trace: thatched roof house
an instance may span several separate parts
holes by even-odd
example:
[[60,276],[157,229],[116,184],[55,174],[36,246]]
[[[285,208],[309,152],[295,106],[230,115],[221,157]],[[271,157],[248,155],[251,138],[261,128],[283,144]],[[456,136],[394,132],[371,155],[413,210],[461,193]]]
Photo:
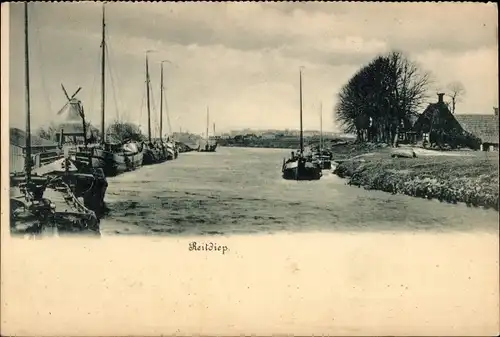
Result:
[[454,116],[456,119],[464,129],[477,137],[481,139],[482,143],[484,144],[499,145],[499,116],[494,114],[489,115],[485,114],[458,114]]
[[462,134],[464,130],[459,122],[455,118],[444,101],[443,100],[444,94],[440,93],[438,95],[438,102],[429,104],[422,114],[418,118],[413,126],[413,130],[418,133],[429,133],[433,130],[438,131],[445,131],[449,133],[453,133]]

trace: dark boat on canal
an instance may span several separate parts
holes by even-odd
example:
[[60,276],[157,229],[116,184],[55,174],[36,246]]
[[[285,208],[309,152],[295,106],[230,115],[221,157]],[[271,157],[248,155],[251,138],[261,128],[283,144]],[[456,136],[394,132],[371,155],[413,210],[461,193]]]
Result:
[[330,170],[332,166],[331,167],[331,163],[333,155],[331,152],[324,148],[323,142],[322,121],[322,104],[320,104],[320,138],[319,145],[312,148],[312,156],[313,160],[317,161],[322,169],[325,170]]
[[[77,165],[90,166],[95,169],[99,168],[103,170],[106,176],[115,176],[127,171],[133,171],[142,165],[143,161],[143,148],[142,144],[131,140],[111,142],[106,139],[105,116],[105,81],[106,49],[107,51],[105,28],[105,5],[103,4],[102,23],[101,62],[101,138],[98,142],[94,140],[89,142],[85,139],[85,144],[74,144],[74,149],[71,151],[74,156]],[[58,114],[61,114],[67,107],[70,111],[69,115],[74,115],[73,120],[77,121],[80,117],[83,121],[83,135],[86,139],[85,118],[83,108],[80,101],[74,98],[75,94],[70,98],[63,86],[64,92],[68,101]],[[65,135],[70,134],[67,129]]]
[[300,70],[299,75],[300,103],[300,148],[297,154],[293,152],[291,156],[288,160],[283,159],[282,172],[282,178],[289,180],[318,180],[321,178],[322,174],[321,168],[318,162],[312,159],[311,156],[305,156],[304,153],[303,130],[302,115],[302,70]]
[[148,124],[148,139],[143,143],[144,147],[143,165],[151,165],[163,162],[167,159],[166,150],[164,145],[160,137],[160,140],[153,140],[151,132],[151,110],[150,95],[151,85],[149,73],[148,50],[146,53],[146,88],[147,102]]
[[[179,151],[178,146],[173,139],[173,135],[169,135],[165,141],[163,138],[163,103],[165,94],[164,85],[164,72],[163,65],[165,62],[172,63],[168,60],[161,61],[160,90],[160,127],[159,125],[160,131],[160,136],[159,140],[163,154],[166,160],[173,160],[178,158]],[[167,109],[167,121],[171,133],[171,127],[169,115]],[[165,98],[165,104],[167,101],[165,96]]]
[[[198,147],[198,152],[216,152],[216,149],[218,144],[216,140],[215,139],[211,140],[209,136],[209,107],[207,107],[207,117],[206,134],[206,138],[204,141],[200,141],[200,143]],[[215,138],[215,123],[213,127],[214,136]]]

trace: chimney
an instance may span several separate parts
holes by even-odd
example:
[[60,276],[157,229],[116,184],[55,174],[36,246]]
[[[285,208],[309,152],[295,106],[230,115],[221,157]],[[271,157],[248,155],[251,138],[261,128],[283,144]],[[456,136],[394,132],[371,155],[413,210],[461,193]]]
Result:
[[499,115],[499,108],[497,107],[492,108],[494,109],[494,115],[497,116]]
[[442,103],[444,102],[443,100],[443,96],[446,94],[442,93],[438,93],[437,96],[438,94],[438,103]]

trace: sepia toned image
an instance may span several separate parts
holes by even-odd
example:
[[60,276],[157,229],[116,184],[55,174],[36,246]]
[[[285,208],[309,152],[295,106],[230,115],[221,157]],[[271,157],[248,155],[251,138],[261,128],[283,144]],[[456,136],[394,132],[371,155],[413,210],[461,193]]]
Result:
[[[33,300],[27,295],[1,302],[10,319],[1,323],[17,334],[73,334],[76,328],[80,335],[129,334],[338,334],[342,335],[415,334],[472,335],[498,329],[498,280],[499,188],[498,42],[497,5],[487,3],[263,2],[33,2],[2,4],[2,85],[2,143],[2,227],[14,242],[9,256],[19,262],[28,242],[73,242],[65,254],[80,247],[73,238],[84,239],[81,247],[95,246],[93,262],[72,258],[70,263],[47,257],[23,271],[15,262],[8,262],[19,281],[7,283],[9,294],[31,284],[28,277],[47,264],[55,274],[38,280],[40,287],[56,277],[70,277],[72,270],[90,269],[72,288],[76,297],[92,284],[99,288],[118,265],[111,253],[129,261],[110,278],[126,273],[131,281],[112,288],[113,308],[118,308],[119,296],[135,297],[151,312],[141,325],[129,307],[119,307],[126,322],[122,327],[110,308],[93,326],[89,317],[79,321],[66,310],[76,303],[58,296],[53,309],[41,310],[49,300],[39,300],[37,309],[26,309],[33,324],[21,330],[22,304]],[[188,299],[213,319],[183,320],[182,312],[171,312],[172,321],[161,321],[160,314],[194,291],[173,291],[188,279],[192,288],[207,290],[202,299]],[[193,283],[200,264],[207,271],[245,275],[224,283],[220,276]],[[166,245],[132,250],[138,239],[168,240]],[[135,296],[124,288],[147,276],[155,296],[143,285]],[[275,307],[264,305],[266,286],[275,289]],[[165,267],[143,262],[161,254]],[[125,248],[111,252],[111,240],[120,239]],[[225,298],[227,292],[240,299],[240,308]],[[58,318],[66,328],[42,323]],[[282,265],[290,277],[273,274]],[[184,277],[166,271],[184,268]],[[99,299],[84,309],[91,315]],[[286,312],[281,316],[270,314],[272,308]],[[230,314],[243,309],[242,317]],[[263,302],[249,304],[254,297]]]
[[[377,20],[349,31],[332,31],[327,13],[348,13],[352,4],[264,4],[85,3],[79,4],[11,3],[10,125],[11,225],[13,233],[33,232],[50,226],[62,232],[88,231],[111,235],[217,234],[323,230],[461,230],[478,229],[474,219],[486,217],[485,226],[496,230],[498,217],[498,128],[495,16],[490,6],[478,6],[477,29],[466,28],[467,41],[447,39],[447,32],[461,27],[441,27],[424,39],[421,32],[411,33],[411,23],[394,20],[397,28],[410,30],[409,35],[391,30],[386,41],[380,40],[367,28],[372,25],[382,30]],[[241,23],[251,19],[253,10],[264,15],[279,15],[285,22],[278,28],[268,18],[247,34]],[[289,19],[311,15],[316,26],[295,31]],[[201,7],[234,23],[241,34],[211,21]],[[310,36],[327,34],[327,38],[311,40]],[[457,204],[481,207],[489,210],[470,209]],[[393,195],[374,193],[365,190],[382,190]],[[470,64],[485,65],[478,69]]]

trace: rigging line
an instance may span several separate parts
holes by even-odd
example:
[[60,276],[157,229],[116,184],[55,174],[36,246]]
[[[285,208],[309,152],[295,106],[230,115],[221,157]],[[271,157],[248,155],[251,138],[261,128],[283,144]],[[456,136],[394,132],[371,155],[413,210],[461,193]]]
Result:
[[152,88],[151,82],[149,82],[151,98],[151,104],[153,116],[153,118],[152,118],[155,125],[155,130],[158,123],[157,119],[156,106],[154,96],[154,92]]
[[100,55],[101,53],[99,49],[97,58],[96,56],[97,64],[95,71],[92,71],[93,75],[93,79],[92,84],[90,95],[90,111],[93,112],[94,110],[95,97],[96,87],[97,74],[99,73],[100,64],[101,62],[101,57]]
[[33,21],[33,26],[35,26],[35,33],[36,47],[39,54],[38,61],[39,70],[40,70],[43,94],[45,97],[45,101],[47,105],[48,109],[49,115],[53,113],[50,97],[48,93],[44,66],[43,49],[41,43],[41,34],[38,22],[36,10],[33,10],[32,13],[31,18]]
[[[146,97],[146,91],[147,90],[143,90],[143,96],[142,94],[141,104],[139,112],[140,112],[139,119],[139,127],[141,127],[142,123],[141,124],[143,113],[144,105]],[[144,89],[144,87],[142,88]]]
[[[110,69],[111,72],[112,70],[112,75],[115,83],[120,83],[119,72],[115,72],[114,63],[112,67],[111,64],[111,60],[116,60],[114,52],[109,46],[112,45],[113,38],[112,37],[108,37],[108,42],[106,46],[108,53],[108,61]],[[116,86],[117,96],[120,97],[120,88],[117,84]]]
[[114,77],[114,71],[112,71],[111,60],[111,55],[109,51],[108,45],[107,43],[105,47],[108,55],[108,73],[109,73],[112,90],[114,103],[115,103],[116,116],[118,120],[120,120],[120,116],[117,98],[116,95],[116,89]]
[[[122,113],[123,111],[121,105],[120,106],[121,101],[118,100],[117,97],[124,97],[119,93],[121,92],[120,85],[120,81],[119,72],[115,71],[114,64],[113,65],[111,70],[112,72],[112,80],[114,88],[114,92],[117,110],[119,108]],[[114,52],[113,52],[111,48],[109,52],[110,56],[110,60],[116,60]],[[118,110],[117,113],[117,114],[122,117],[123,117],[123,113],[122,115]]]
[[168,102],[166,94],[166,89],[164,89],[163,95],[164,97],[164,101],[166,114],[167,120],[167,125],[169,134],[170,136],[173,132],[171,125],[170,119],[170,115]]

